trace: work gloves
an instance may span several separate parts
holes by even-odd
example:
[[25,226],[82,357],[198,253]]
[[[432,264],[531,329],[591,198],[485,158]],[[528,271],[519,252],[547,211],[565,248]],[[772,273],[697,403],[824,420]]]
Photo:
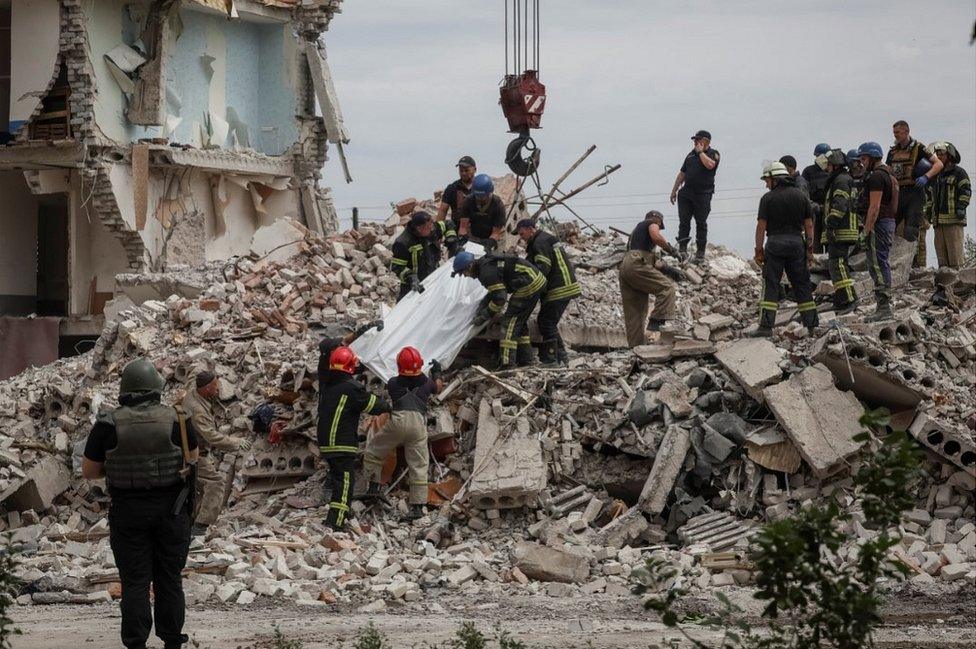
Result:
[[483,312],[479,312],[472,321],[472,325],[476,328],[480,328],[487,324],[490,321],[491,317],[489,314]]
[[248,451],[252,448],[253,444],[251,440],[246,438],[240,438],[236,441],[238,442],[237,447],[239,451]]
[[445,240],[445,244],[448,254],[448,258],[452,258],[458,253],[462,246],[458,237],[451,237]]
[[443,369],[441,365],[437,359],[433,359],[430,363],[430,379],[437,380],[441,376]]
[[929,178],[924,174],[920,176],[915,180],[915,187],[919,188],[923,188],[929,183]]
[[487,238],[489,239],[484,240],[483,246],[486,253],[489,253],[493,251],[497,248],[498,242],[491,238]]
[[416,274],[411,274],[408,281],[411,292],[412,291],[416,291],[418,293],[423,293],[425,289],[421,283],[421,282]]
[[377,320],[365,324],[356,329],[354,333],[354,338],[357,338],[364,334],[367,331],[375,327],[379,331],[383,331],[384,324],[382,320]]

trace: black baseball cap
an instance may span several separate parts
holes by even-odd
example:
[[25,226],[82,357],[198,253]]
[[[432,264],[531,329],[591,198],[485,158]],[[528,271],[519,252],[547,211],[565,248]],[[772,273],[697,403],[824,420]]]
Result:
[[779,160],[779,162],[790,168],[796,168],[798,164],[794,156],[788,155],[783,155]]
[[700,130],[695,133],[696,134],[690,138],[694,140],[703,138],[712,139],[710,132],[704,130]]
[[523,219],[519,220],[516,226],[516,230],[523,228],[535,228],[536,224],[535,220],[526,218],[528,219]]
[[467,167],[476,167],[477,166],[473,157],[466,155],[461,157],[456,165],[458,167],[464,166]]

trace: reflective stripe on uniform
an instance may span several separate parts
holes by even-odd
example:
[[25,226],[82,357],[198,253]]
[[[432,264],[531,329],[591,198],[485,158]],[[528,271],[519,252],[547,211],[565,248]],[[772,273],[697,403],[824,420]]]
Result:
[[540,273],[531,268],[525,267],[528,269],[519,271],[530,276],[532,278],[529,284],[514,291],[513,296],[519,298],[527,297],[533,295],[544,287],[546,282],[545,277]]
[[358,453],[358,447],[354,446],[347,446],[338,445],[334,446],[319,446],[320,453]]
[[582,294],[581,286],[575,282],[569,285],[557,288],[547,292],[542,301],[549,302],[556,301],[578,296]]
[[336,435],[341,416],[347,401],[347,395],[342,394],[340,398],[333,416],[330,428],[329,443],[330,446],[334,446],[336,442]]
[[808,311],[817,309],[815,302],[809,301],[810,302],[805,302],[798,304],[798,311],[802,313]]

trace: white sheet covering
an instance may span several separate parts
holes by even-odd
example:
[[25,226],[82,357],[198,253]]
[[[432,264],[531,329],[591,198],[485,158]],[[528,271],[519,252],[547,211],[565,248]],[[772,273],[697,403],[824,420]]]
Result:
[[[431,360],[437,359],[445,369],[449,367],[463,346],[473,337],[476,330],[470,325],[486,292],[478,280],[460,276],[451,278],[452,260],[448,260],[423,281],[424,293],[411,292],[383,317],[384,327],[382,331],[373,329],[360,336],[351,346],[363,364],[385,381],[397,375],[396,356],[404,346],[413,346],[419,350],[424,361],[426,371]],[[477,258],[484,254],[482,246],[469,242],[465,248]]]

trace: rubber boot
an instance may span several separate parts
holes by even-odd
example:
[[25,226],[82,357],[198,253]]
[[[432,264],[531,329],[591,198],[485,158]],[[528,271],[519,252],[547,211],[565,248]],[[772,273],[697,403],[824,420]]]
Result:
[[859,300],[855,299],[855,300],[840,308],[835,311],[835,315],[843,315],[851,313],[856,310],[859,305]]
[[191,528],[191,536],[198,537],[205,537],[209,526],[197,523],[194,523]]
[[544,367],[553,367],[559,364],[558,353],[558,346],[556,341],[544,341],[539,350],[539,363]]
[[517,349],[516,354],[517,366],[522,367],[534,365],[536,361],[532,346],[529,344],[520,344]]
[[372,502],[379,501],[388,502],[387,496],[383,493],[381,483],[370,482],[365,492],[358,496],[358,500],[365,502]]
[[411,504],[407,513],[401,517],[401,521],[414,521],[420,519],[425,515],[424,506],[421,504]]
[[565,346],[564,342],[560,336],[557,340],[557,359],[560,364],[568,364],[569,359],[568,352]]
[[180,640],[176,642],[166,642],[164,645],[164,649],[181,649],[185,644],[189,642],[189,636],[186,634],[181,634]]
[[756,338],[768,338],[772,336],[772,329],[760,326],[755,330],[746,335],[747,337]]
[[656,332],[660,332],[662,327],[665,325],[667,321],[663,319],[651,318],[648,323],[647,327],[649,331]]

